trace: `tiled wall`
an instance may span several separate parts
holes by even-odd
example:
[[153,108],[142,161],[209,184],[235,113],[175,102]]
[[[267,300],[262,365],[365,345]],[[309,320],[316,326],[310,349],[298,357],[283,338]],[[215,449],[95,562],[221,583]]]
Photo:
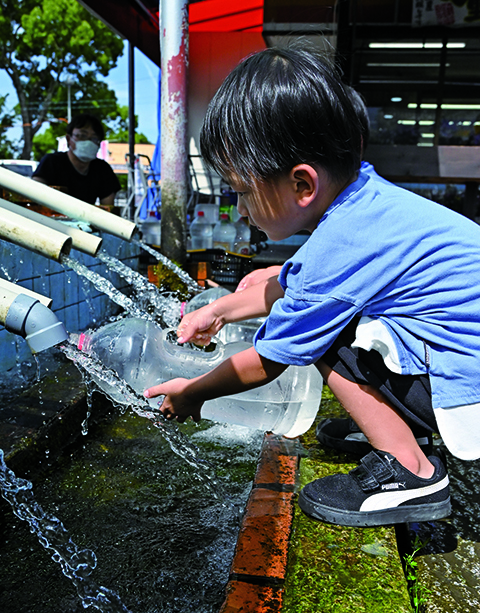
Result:
[[[91,326],[100,324],[109,316],[117,313],[121,310],[107,295],[97,290],[89,281],[83,280],[72,270],[54,261],[8,242],[0,240],[0,277],[53,299],[51,309],[64,324],[69,333],[81,331]],[[0,372],[5,373],[21,362],[30,358],[31,354],[27,344],[22,338],[6,331],[4,327],[0,325]],[[102,247],[108,254],[117,258],[135,270],[139,270],[140,247],[106,233],[100,233],[103,239]],[[72,249],[70,256],[106,278],[118,289],[123,290],[129,286],[118,274],[108,270],[104,264],[97,259]]]

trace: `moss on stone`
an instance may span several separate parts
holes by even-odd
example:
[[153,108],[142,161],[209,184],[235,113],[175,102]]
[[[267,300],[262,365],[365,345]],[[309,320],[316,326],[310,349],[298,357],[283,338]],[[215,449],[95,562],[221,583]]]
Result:
[[190,294],[188,287],[179,277],[176,272],[175,272],[160,262],[154,266],[154,273],[158,281],[158,287],[162,289],[162,291],[171,291],[176,293],[179,299],[186,300]]
[[[311,613],[315,612],[330,613],[408,613],[411,609],[407,588],[397,550],[394,532],[392,527],[360,528],[348,528],[315,521],[309,518],[296,506],[289,551],[284,603],[282,613]],[[356,465],[351,457],[322,448],[315,440],[315,424],[302,438],[305,454],[300,463],[300,483],[302,487],[312,480],[336,473],[346,473]],[[320,420],[327,416],[343,416],[344,412],[329,391],[324,389]]]

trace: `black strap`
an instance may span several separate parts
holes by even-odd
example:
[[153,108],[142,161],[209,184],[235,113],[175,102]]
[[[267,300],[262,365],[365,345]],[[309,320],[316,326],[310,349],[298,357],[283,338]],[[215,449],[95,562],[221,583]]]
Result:
[[381,484],[390,481],[397,474],[388,459],[395,459],[389,454],[380,455],[377,451],[372,451],[361,460],[361,464],[349,473],[356,479],[363,491],[371,491],[379,488]]

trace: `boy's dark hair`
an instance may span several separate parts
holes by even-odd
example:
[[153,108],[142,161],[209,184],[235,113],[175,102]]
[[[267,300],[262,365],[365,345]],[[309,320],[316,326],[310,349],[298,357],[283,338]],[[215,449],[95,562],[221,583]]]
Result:
[[361,124],[363,144],[363,154],[368,145],[370,134],[370,120],[365,101],[362,95],[352,87],[346,85],[347,92],[351,97],[352,102],[358,118]]
[[71,136],[74,129],[80,129],[86,126],[86,125],[90,125],[100,140],[104,140],[105,136],[104,128],[100,120],[95,116],[90,114],[84,113],[85,114],[80,114],[72,118],[71,122],[68,124],[67,128],[66,133]]
[[361,126],[349,96],[334,67],[323,57],[300,45],[287,47],[269,48],[244,59],[224,81],[209,105],[200,136],[201,152],[206,164],[228,180],[233,175],[250,186],[253,180],[267,181],[286,174],[298,163],[316,164],[323,168],[333,180],[347,180],[359,169],[361,154]]

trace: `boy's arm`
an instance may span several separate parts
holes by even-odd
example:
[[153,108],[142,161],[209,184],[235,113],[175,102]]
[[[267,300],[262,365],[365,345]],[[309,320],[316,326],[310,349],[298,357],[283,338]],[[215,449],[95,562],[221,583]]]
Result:
[[210,304],[186,315],[182,320],[177,331],[179,342],[186,342],[191,340],[198,344],[208,344],[212,338],[225,324],[268,315],[275,301],[284,295],[283,289],[277,279],[272,277],[242,291],[223,296]]
[[278,277],[283,266],[274,265],[263,269],[258,269],[253,271],[245,276],[239,283],[235,291],[238,292],[244,290],[253,285],[257,284],[262,281],[266,280],[272,277]]
[[175,418],[182,423],[190,415],[195,421],[199,421],[201,408],[205,401],[227,395],[235,394],[261,386],[275,379],[286,369],[287,365],[274,362],[259,355],[253,347],[232,356],[223,362],[210,372],[190,380],[184,379],[174,379],[163,384],[147,389],[143,394],[148,398],[165,395],[160,411],[169,419]]

